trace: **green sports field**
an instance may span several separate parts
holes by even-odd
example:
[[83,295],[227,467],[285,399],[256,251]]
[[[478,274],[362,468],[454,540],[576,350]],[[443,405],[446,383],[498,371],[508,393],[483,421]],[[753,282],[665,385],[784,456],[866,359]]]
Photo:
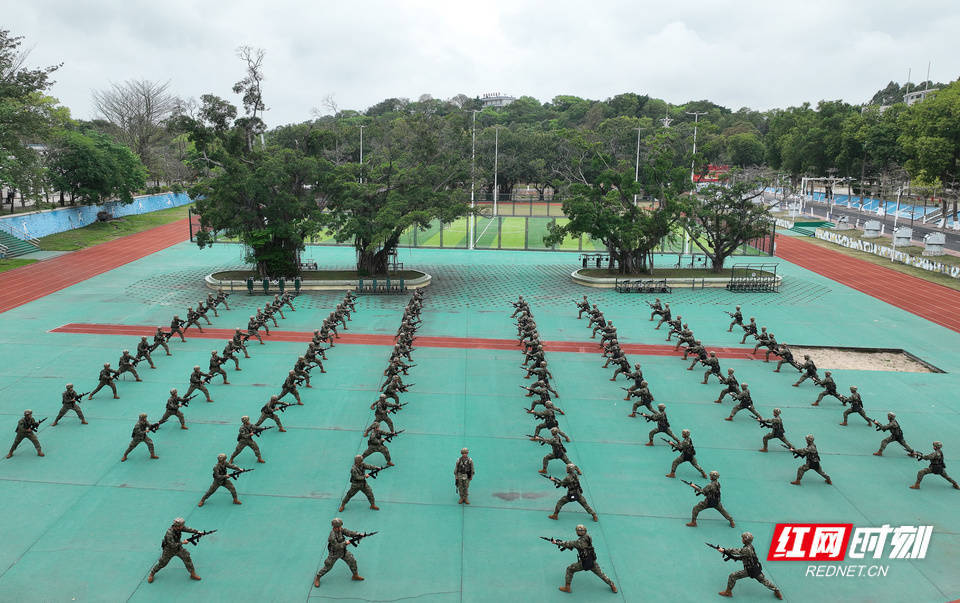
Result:
[[[616,322],[623,344],[664,344],[665,334],[649,323],[648,297],[574,286],[568,279],[577,256],[547,252],[400,249],[400,260],[435,277],[426,294],[420,337],[514,339],[510,301],[522,294],[529,300],[544,340],[582,342],[586,352],[547,352],[572,460],[582,468],[585,496],[601,517],[597,524],[572,504],[554,521],[546,519],[560,493],[536,473],[546,449],[524,438],[536,424],[523,410],[521,355],[517,348],[422,347],[415,350],[406,408],[393,418],[406,432],[389,445],[396,465],[371,482],[381,511],[368,510],[362,495],[337,514],[352,457],[367,446],[363,436],[389,353],[387,345],[338,344],[298,406],[281,415],[288,432],[267,431],[258,441],[267,464],[258,466],[249,450],[236,460],[240,466],[257,468],[235,482],[244,505],[235,507],[221,490],[201,509],[195,505],[208,486],[217,453],[233,451],[241,414],[255,418],[306,344],[274,342],[253,346],[239,373],[228,367],[231,385],[211,384],[212,405],[196,398],[186,410],[188,432],[168,423],[152,436],[160,460],[150,460],[143,446],[119,463],[138,413],[158,419],[171,387],[186,388],[188,373],[225,342],[191,337],[171,344],[173,357],[155,353],[156,371],[140,364],[142,383],[121,379],[119,401],[102,394],[82,405],[90,424],[82,426],[72,413],[52,428],[64,382],[89,391],[101,366],[137,344],[134,336],[51,333],[66,323],[161,325],[206,294],[201,278],[212,271],[243,268],[239,247],[226,244],[203,250],[185,242],[0,314],[0,423],[8,439],[24,407],[49,420],[38,431],[47,457],[38,459],[28,441],[0,465],[3,512],[0,516],[0,599],[7,601],[229,601],[351,600],[364,601],[713,601],[734,568],[703,542],[737,547],[741,530],[751,530],[767,576],[782,588],[786,601],[943,601],[960,597],[960,494],[937,476],[928,476],[920,490],[908,490],[920,465],[893,444],[882,459],[872,456],[882,436],[854,415],[848,427],[838,426],[842,406],[830,397],[819,407],[809,406],[819,390],[808,382],[791,388],[797,373],[775,374],[761,360],[720,360],[750,384],[757,407],[766,417],[778,405],[793,443],[814,432],[832,487],[810,472],[800,488],[790,485],[799,463],[777,445],[767,454],[756,453],[763,431],[744,413],[725,423],[731,402],[713,403],[722,386],[701,384],[676,356],[630,355],[641,364],[657,402],[666,403],[674,431],[690,428],[703,469],[720,471],[724,505],[738,523],[733,530],[712,510],[702,512],[698,529],[684,526],[696,498],[685,484],[664,477],[674,456],[661,441],[645,448],[649,423],[628,417],[620,381],[612,384],[571,301],[585,294]],[[708,347],[738,347],[739,335],[725,331],[735,303],[790,344],[902,348],[942,369],[944,374],[833,370],[841,389],[858,384],[871,417],[895,411],[911,445],[929,453],[931,440],[943,440],[948,472],[960,476],[960,334],[775,258],[786,281],[780,294],[736,294],[721,290],[679,290],[664,296]],[[781,522],[935,526],[926,559],[847,561],[888,566],[886,577],[807,578],[805,562],[765,561],[774,526]],[[573,538],[576,524],[585,522],[597,546],[598,562],[621,590],[615,595],[591,573],[577,573],[570,596],[556,591],[575,554],[559,551],[538,536]],[[177,515],[193,528],[219,530],[190,549],[202,582],[190,581],[178,558],[147,584],[164,532]],[[365,581],[354,582],[341,562],[313,589],[312,578],[325,559],[329,519],[339,515],[348,529],[380,532],[353,550]],[[348,334],[394,334],[406,296],[360,297]],[[279,329],[309,333],[333,309],[341,294],[311,293],[301,296]],[[468,506],[458,505],[451,472],[461,447],[468,446],[477,469]],[[263,298],[236,291],[214,328],[241,327]],[[351,247],[309,247],[305,258],[335,269],[352,267]],[[773,595],[754,581],[743,580],[735,588],[736,601],[770,601]],[[522,246],[524,234],[504,222],[501,243]],[[497,245],[496,223],[480,237],[486,247]],[[703,483],[687,464],[676,477]]]

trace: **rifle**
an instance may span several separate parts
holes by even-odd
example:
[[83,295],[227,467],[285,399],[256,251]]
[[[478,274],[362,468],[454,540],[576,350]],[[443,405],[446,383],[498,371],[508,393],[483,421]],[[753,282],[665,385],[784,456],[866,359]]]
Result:
[[649,422],[651,422],[655,420],[652,415],[651,415],[644,413],[639,413]]
[[771,428],[773,427],[769,420],[761,418],[755,417],[754,418],[758,423],[760,427],[765,428]]
[[531,438],[535,441],[538,441],[541,446],[545,445],[545,443],[544,439],[540,436],[535,436],[531,434],[526,434],[527,436]]
[[880,431],[882,431],[881,427],[882,427],[880,423],[874,419],[871,419],[871,420],[875,427],[875,430],[879,432]]
[[74,398],[74,403],[75,403],[79,404],[85,396],[89,395],[90,392],[85,392],[81,394],[80,394]]
[[696,494],[700,494],[702,490],[702,488],[698,485],[686,480],[681,479],[682,482],[688,485],[692,488],[693,488]]
[[804,454],[800,453],[796,450],[785,444],[781,444],[781,446],[791,451],[793,454],[795,458],[800,458],[804,456]]
[[373,532],[366,532],[360,533],[356,536],[352,537],[348,542],[351,546],[358,547],[358,544],[363,538],[377,534],[379,532],[375,531]]
[[666,443],[668,443],[674,450],[678,450],[676,442],[669,440],[665,438],[661,437],[660,439]]
[[273,426],[261,427],[257,427],[255,426],[253,430],[253,435],[255,436],[259,436],[265,431],[273,428]]
[[553,544],[557,546],[561,550],[563,550],[563,541],[557,538],[547,537],[542,537],[542,536],[538,537]]
[[299,385],[304,383],[306,379],[305,377],[299,377],[299,376],[294,379],[296,385]]
[[249,469],[240,469],[234,470],[228,473],[228,477],[233,478],[235,481],[241,474],[255,470],[251,468]]
[[197,545],[199,541],[202,537],[213,533],[218,530],[212,530],[210,531],[203,531],[192,534],[186,541],[190,544]]
[[393,406],[388,409],[388,412],[392,413],[396,413],[397,412],[404,406],[408,404],[409,403],[400,403]]
[[197,394],[193,394],[185,398],[180,402],[180,406],[187,407],[189,406],[189,401],[197,396]]
[[548,475],[542,474],[538,474],[538,475],[549,480],[554,484],[556,488],[560,488],[561,487],[560,480],[554,477]]
[[392,438],[397,436],[405,431],[404,429],[397,431],[384,435],[382,439],[387,442],[391,442]]
[[45,418],[41,420],[31,427],[32,432],[37,432],[40,425],[41,424],[45,421],[46,421],[48,417],[45,417]]
[[144,359],[141,357],[135,357],[131,362],[130,360],[130,364],[134,367],[141,361]]
[[161,425],[158,421],[157,423],[153,423],[148,426],[149,431],[152,432],[156,432],[160,427]]
[[908,456],[913,456],[919,462],[924,460],[923,458],[923,454],[920,452],[915,450],[911,453],[907,453],[910,455]]
[[368,476],[374,479],[376,479],[379,472],[387,468],[387,466],[381,466],[376,468],[368,471]]
[[735,316],[735,313],[734,312],[724,311],[728,316],[733,317]]
[[712,548],[721,552],[723,556],[723,559],[725,562],[734,559],[726,550],[721,550],[722,546],[716,545],[704,542],[708,547]]
[[281,412],[285,412],[285,409],[296,404],[292,403],[282,403],[282,402],[277,405],[277,409]]

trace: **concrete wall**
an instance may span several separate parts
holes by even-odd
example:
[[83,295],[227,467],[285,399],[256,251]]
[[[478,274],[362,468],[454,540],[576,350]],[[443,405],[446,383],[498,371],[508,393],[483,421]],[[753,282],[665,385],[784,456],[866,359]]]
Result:
[[0,217],[3,229],[22,239],[37,238],[78,228],[94,223],[98,212],[103,209],[107,210],[115,217],[147,213],[159,210],[185,205],[193,201],[184,193],[165,193],[135,197],[131,204],[125,205],[113,201],[99,206],[87,206],[69,207]]

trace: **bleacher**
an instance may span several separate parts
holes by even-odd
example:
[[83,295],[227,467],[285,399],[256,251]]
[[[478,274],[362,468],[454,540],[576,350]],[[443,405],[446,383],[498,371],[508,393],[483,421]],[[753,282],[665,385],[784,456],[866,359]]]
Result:
[[669,293],[673,290],[667,283],[667,279],[621,279],[617,278],[615,282],[615,290],[619,293]]
[[367,294],[378,295],[403,294],[407,291],[404,279],[377,279],[359,279],[355,291],[358,295]]
[[776,274],[778,264],[737,264],[732,267],[730,280],[726,287],[729,291],[738,292],[779,292],[779,280]]

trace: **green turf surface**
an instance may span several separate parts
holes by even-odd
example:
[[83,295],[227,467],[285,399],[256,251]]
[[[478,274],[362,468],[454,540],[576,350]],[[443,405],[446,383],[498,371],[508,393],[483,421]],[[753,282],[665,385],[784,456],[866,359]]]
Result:
[[[793,389],[794,374],[776,374],[763,362],[721,360],[750,385],[759,410],[783,407],[787,434],[795,443],[813,432],[835,486],[827,486],[812,472],[800,488],[791,485],[798,463],[776,445],[767,456],[756,452],[763,432],[742,413],[731,424],[723,421],[731,404],[713,405],[719,384],[702,385],[676,357],[638,356],[657,401],[667,403],[674,429],[691,428],[702,467],[720,471],[725,505],[738,522],[733,531],[711,509],[703,512],[697,530],[683,526],[696,499],[681,482],[664,478],[673,456],[662,443],[644,448],[648,423],[626,417],[629,408],[598,354],[548,352],[572,459],[582,468],[585,496],[601,516],[596,525],[576,506],[567,505],[556,523],[546,518],[560,493],[535,473],[546,450],[522,437],[536,424],[523,411],[521,356],[518,350],[416,349],[405,411],[393,416],[405,433],[389,446],[397,464],[371,483],[382,511],[370,511],[361,496],[337,513],[352,456],[366,446],[362,436],[390,348],[339,344],[328,353],[327,374],[313,373],[314,388],[301,390],[305,404],[281,415],[288,433],[271,430],[258,440],[268,464],[256,465],[250,450],[238,457],[239,466],[257,468],[236,482],[244,505],[235,507],[221,490],[201,509],[196,507],[219,451],[232,452],[241,414],[255,416],[305,346],[291,343],[254,344],[241,372],[228,371],[232,385],[210,385],[214,404],[195,399],[186,411],[189,432],[168,424],[153,436],[160,460],[149,460],[143,446],[119,463],[139,411],[158,418],[170,387],[186,388],[188,372],[224,343],[192,338],[171,344],[175,356],[154,355],[158,368],[138,367],[145,382],[121,381],[119,401],[102,394],[82,406],[91,424],[82,427],[72,414],[52,428],[64,381],[89,390],[101,362],[115,362],[122,349],[136,346],[133,337],[48,333],[68,322],[162,324],[207,293],[200,280],[212,271],[240,268],[238,246],[220,245],[201,251],[186,242],[0,315],[0,420],[8,437],[24,406],[49,419],[39,432],[47,457],[37,458],[28,442],[0,466],[4,511],[0,516],[0,599],[20,601],[245,601],[322,599],[452,601],[713,601],[733,567],[702,542],[735,546],[743,529],[753,531],[766,574],[783,589],[786,601],[943,601],[959,596],[960,494],[932,475],[918,492],[907,489],[920,465],[892,445],[883,459],[871,456],[882,436],[858,419],[839,427],[841,406],[830,398],[819,408],[809,406],[819,390],[808,383]],[[895,410],[910,444],[927,452],[933,439],[944,440],[948,471],[960,474],[960,424],[955,394],[960,384],[960,335],[794,266],[778,262],[786,280],[781,294],[735,294],[723,290],[681,291],[663,296],[709,346],[737,345],[724,311],[738,304],[790,344],[904,348],[948,372],[940,374],[833,371],[840,388],[857,383],[872,417]],[[660,344],[666,335],[652,329],[645,297],[575,286],[569,280],[576,254],[400,249],[400,262],[433,275],[423,313],[422,336],[513,338],[509,301],[521,293],[530,301],[544,339],[589,341],[584,321],[577,321],[572,299],[586,293],[619,327],[621,342]],[[805,564],[764,560],[775,522],[934,525],[926,560],[877,562],[891,566],[887,578],[804,578]],[[621,589],[615,596],[592,574],[576,574],[572,596],[556,591],[574,554],[560,552],[537,536],[573,537],[576,523],[586,523],[597,547],[600,564]],[[366,582],[352,582],[342,562],[314,590],[312,576],[323,561],[330,518],[340,515],[349,529],[381,532],[353,549]],[[190,549],[203,582],[190,582],[178,558],[147,584],[165,528],[179,514],[194,528],[220,530]],[[361,296],[348,333],[394,333],[406,299],[393,296]],[[308,292],[280,328],[309,332],[334,307],[340,295]],[[457,505],[451,472],[461,446],[468,446],[477,468],[469,507]],[[264,298],[237,292],[215,327],[239,327]],[[334,269],[350,269],[354,250],[344,247],[310,247],[303,257]],[[771,593],[747,579],[736,586],[736,601],[770,601]],[[677,477],[701,482],[686,464]]]
[[188,210],[193,204],[136,215],[127,216],[106,222],[97,222],[88,226],[40,238],[40,248],[44,250],[51,250],[72,251],[132,234],[182,219],[187,218]]
[[2,272],[16,268],[36,262],[36,259],[14,258],[7,258],[3,259],[0,259],[0,272]]

